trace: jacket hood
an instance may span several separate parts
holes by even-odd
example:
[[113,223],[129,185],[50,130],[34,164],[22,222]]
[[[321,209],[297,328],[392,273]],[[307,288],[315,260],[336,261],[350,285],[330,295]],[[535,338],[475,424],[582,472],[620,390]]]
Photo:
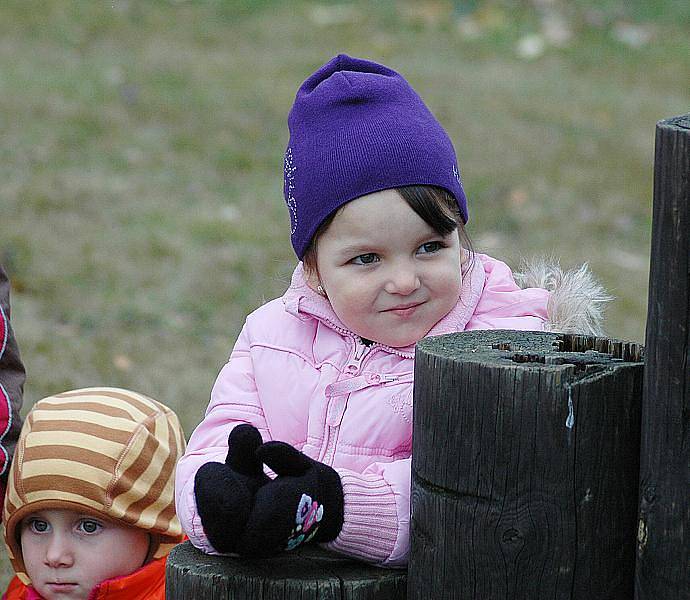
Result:
[[548,319],[545,325],[545,330],[555,332],[584,334],[602,337],[606,335],[603,325],[606,305],[614,299],[595,277],[586,262],[578,268],[564,271],[557,260],[541,258],[529,262],[523,261],[520,266],[520,272],[515,273],[516,282],[523,288],[532,287],[543,288],[551,292],[547,308]]

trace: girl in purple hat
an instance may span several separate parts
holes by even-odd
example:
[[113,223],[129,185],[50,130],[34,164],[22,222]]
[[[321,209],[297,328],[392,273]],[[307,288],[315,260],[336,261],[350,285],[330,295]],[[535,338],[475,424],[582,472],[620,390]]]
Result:
[[286,293],[250,314],[230,356],[216,380],[205,418],[194,432],[177,470],[176,493],[178,515],[192,543],[206,553],[268,556],[313,541],[344,554],[381,565],[405,566],[409,550],[410,486],[414,344],[422,337],[474,329],[556,330],[600,334],[600,305],[609,299],[585,268],[568,273],[543,265],[524,277],[520,287],[505,263],[472,251],[464,229],[469,215],[454,148],[443,128],[409,84],[396,72],[380,64],[340,54],[316,71],[300,86],[288,120],[290,136],[284,162],[284,194],[290,217],[292,243],[299,262]]

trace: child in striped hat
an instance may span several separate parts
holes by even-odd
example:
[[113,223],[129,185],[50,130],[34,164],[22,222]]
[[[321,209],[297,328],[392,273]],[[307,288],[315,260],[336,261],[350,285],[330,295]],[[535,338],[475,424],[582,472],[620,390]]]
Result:
[[169,408],[141,394],[117,388],[91,388],[67,392],[39,400],[28,414],[20,435],[9,476],[3,516],[5,542],[16,574],[3,598],[7,600],[60,599],[128,600],[165,599],[165,560],[171,548],[184,538],[175,512],[173,487],[175,463],[185,450],[185,438],[177,417]]

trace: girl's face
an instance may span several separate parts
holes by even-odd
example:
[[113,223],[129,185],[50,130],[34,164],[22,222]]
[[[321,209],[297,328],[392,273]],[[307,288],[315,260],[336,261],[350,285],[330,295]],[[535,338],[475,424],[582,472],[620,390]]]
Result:
[[437,233],[411,208],[395,190],[384,190],[355,199],[341,208],[326,231],[318,238],[316,269],[308,272],[309,285],[314,289],[321,284],[335,312],[344,325],[361,337],[394,347],[405,347],[418,341],[443,317],[451,310],[458,300],[461,285],[460,244],[457,230],[445,236]]
[[23,519],[20,526],[20,540],[25,568],[34,587],[45,600],[86,600],[94,587],[104,580],[119,576],[128,575],[142,566],[148,553],[149,535],[143,530],[117,525],[112,522],[70,510],[58,509],[49,509],[36,512]]

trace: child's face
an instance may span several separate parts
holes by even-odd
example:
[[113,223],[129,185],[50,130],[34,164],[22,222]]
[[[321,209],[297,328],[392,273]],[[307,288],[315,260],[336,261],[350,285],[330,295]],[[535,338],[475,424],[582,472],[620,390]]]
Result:
[[308,273],[309,283],[314,289],[320,282],[340,320],[358,336],[394,347],[405,347],[420,340],[457,302],[461,285],[460,244],[457,230],[446,236],[440,235],[415,213],[395,190],[386,190],[361,197],[346,204],[337,214],[328,228],[318,239],[316,263],[318,272]]
[[132,573],[144,564],[149,549],[149,536],[145,531],[117,525],[105,520],[70,510],[50,509],[33,513],[22,520],[20,538],[24,564],[33,586],[45,600],[86,600],[93,588],[103,580]]

